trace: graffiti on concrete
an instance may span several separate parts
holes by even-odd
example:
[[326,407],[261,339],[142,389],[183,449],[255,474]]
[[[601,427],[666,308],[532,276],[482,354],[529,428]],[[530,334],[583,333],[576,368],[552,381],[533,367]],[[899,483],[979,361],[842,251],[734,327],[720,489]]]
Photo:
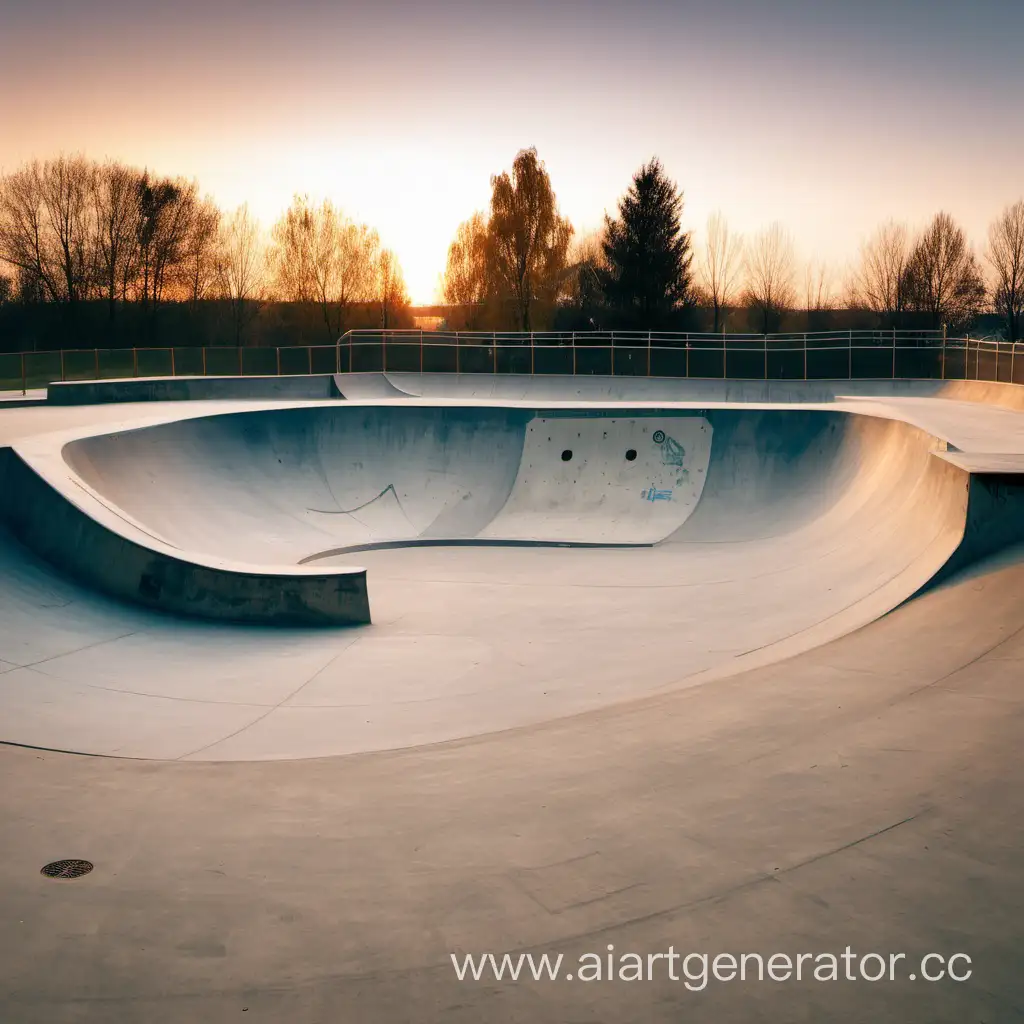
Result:
[[660,446],[662,463],[665,465],[678,467],[675,482],[678,487],[688,480],[689,473],[684,464],[686,452],[683,446],[676,440],[661,430],[656,430],[652,436],[653,440]]

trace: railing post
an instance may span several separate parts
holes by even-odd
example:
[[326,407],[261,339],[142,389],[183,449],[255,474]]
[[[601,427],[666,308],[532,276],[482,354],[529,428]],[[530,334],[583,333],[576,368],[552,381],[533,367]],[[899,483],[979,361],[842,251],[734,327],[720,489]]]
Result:
[[22,393],[24,397],[27,393],[26,361],[26,360],[24,351],[20,355],[20,363],[22,383]]
[[530,331],[530,372],[531,376],[535,375],[535,345],[534,332]]
[[308,372],[311,376],[313,371],[312,364],[312,346],[307,346],[307,358]]
[[892,361],[891,376],[894,381],[896,378],[896,329],[893,327],[892,334],[892,351],[891,355]]
[[61,381],[63,382],[65,379],[65,368],[64,351],[62,348],[60,351],[60,359]]
[[497,347],[496,334],[492,331],[492,370],[495,375],[497,372]]
[[207,350],[206,346],[201,347],[202,359],[202,368],[203,376],[207,376]]
[[651,332],[648,330],[647,345],[647,377],[651,377]]
[[[175,351],[173,345],[170,349],[171,359],[171,375],[172,377],[176,376],[176,372]],[[97,362],[97,374],[98,372],[98,360]]]
[[387,343],[387,332],[383,331],[381,336],[382,352],[382,373],[387,371],[386,361]]
[[135,347],[132,348],[133,358],[133,376],[138,378],[138,349]]
[[[1015,359],[1015,355],[1016,341],[1011,341],[1011,361],[1010,382],[1011,384],[1015,383],[1014,363]],[[23,367],[24,365],[24,356],[23,358]]]
[[852,352],[853,348],[852,343],[852,328],[848,333],[848,379],[852,381]]
[[275,348],[276,356],[276,372],[279,377],[281,374],[281,355],[280,348],[279,346]]
[[238,347],[238,371],[240,376],[244,376],[244,369],[242,347],[240,344]]
[[[95,379],[99,379],[100,370],[99,369],[99,364],[98,347],[94,351],[94,369]],[[172,353],[173,355],[173,348]]]
[[767,337],[765,334],[764,343],[764,380],[767,381],[768,379],[768,369],[767,346]]
[[941,341],[941,360],[940,379],[944,381],[946,378],[946,339],[944,336]]
[[423,331],[421,328],[419,340],[420,341],[419,362],[419,367],[421,375],[422,375],[424,368],[424,344]]
[[803,340],[803,378],[806,382],[808,378],[808,344],[807,333],[804,331]]
[[455,333],[456,361],[456,374],[459,375],[460,371],[460,352],[459,333],[457,330]]
[[[685,353],[685,375],[686,379],[690,379],[690,359],[691,343],[687,339]],[[724,332],[723,334],[723,349],[724,347]]]

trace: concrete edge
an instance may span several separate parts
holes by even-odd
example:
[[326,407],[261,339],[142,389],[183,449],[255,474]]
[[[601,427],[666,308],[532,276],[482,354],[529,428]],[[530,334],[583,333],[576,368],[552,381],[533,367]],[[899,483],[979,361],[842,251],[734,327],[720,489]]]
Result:
[[47,404],[60,406],[157,401],[184,401],[226,399],[342,399],[333,374],[287,376],[165,377],[53,382],[47,388]]
[[310,573],[309,569],[292,573],[283,568],[272,572],[206,565],[129,540],[87,514],[41,476],[11,448],[0,449],[0,518],[17,540],[60,571],[112,597],[173,614],[216,621],[305,626],[361,625],[371,622],[365,569],[350,569]]

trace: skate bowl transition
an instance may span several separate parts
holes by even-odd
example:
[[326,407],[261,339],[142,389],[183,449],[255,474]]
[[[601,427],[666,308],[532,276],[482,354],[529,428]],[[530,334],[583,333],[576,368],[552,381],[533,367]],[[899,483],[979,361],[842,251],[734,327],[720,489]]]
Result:
[[206,384],[209,400],[135,403],[127,381],[114,400],[90,391],[89,405],[74,405],[65,391],[54,407],[6,412],[16,436],[0,435],[0,599],[4,608],[0,698],[4,741],[47,748],[142,758],[217,760],[300,758],[432,743],[533,724],[715,680],[800,653],[866,626],[973,559],[1021,538],[1017,482],[1024,439],[1012,384],[932,392],[892,386],[842,394],[792,386],[781,396],[686,382],[516,381],[486,382],[421,375],[344,375],[301,392],[233,399]]

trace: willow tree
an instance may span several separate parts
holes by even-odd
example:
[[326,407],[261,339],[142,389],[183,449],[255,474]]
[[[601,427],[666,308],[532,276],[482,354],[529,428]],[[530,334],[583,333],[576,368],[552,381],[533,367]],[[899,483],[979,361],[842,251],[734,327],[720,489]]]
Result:
[[552,308],[564,283],[568,249],[573,230],[570,222],[560,216],[549,176],[535,148],[519,151],[510,173],[506,172],[491,178],[492,193],[490,215],[487,229],[488,275],[494,295],[509,306],[515,327],[523,331],[534,330]]

